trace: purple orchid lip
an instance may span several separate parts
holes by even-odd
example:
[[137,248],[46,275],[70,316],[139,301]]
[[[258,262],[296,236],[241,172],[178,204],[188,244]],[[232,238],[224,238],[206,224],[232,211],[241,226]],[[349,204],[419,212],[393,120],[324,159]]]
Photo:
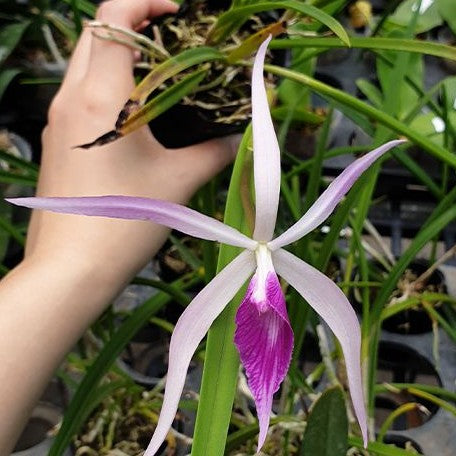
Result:
[[245,297],[236,313],[236,330],[234,340],[240,354],[240,359],[246,371],[249,387],[254,397],[260,426],[260,432],[258,442],[258,450],[262,447],[266,438],[272,406],[273,395],[279,388],[287,373],[291,359],[293,347],[293,334],[286,310],[285,299],[269,253],[265,245],[257,249],[257,270],[250,283]]
[[284,233],[271,241],[276,221],[280,189],[280,153],[270,115],[263,79],[263,67],[270,36],[261,44],[255,59],[252,83],[255,191],[256,199],[256,223],[253,239],[218,221],[183,206],[155,199],[119,196],[64,198],[25,198],[7,199],[11,203],[32,208],[72,214],[130,219],[149,220],[203,239],[213,240],[246,249],[219,273],[192,301],[179,319],[172,336],[169,359],[169,367],[163,404],[158,425],[144,456],[153,456],[164,440],[176,413],[188,366],[193,354],[212,323],[250,276],[255,272],[236,317],[237,326],[235,340],[255,400],[260,426],[258,452],[266,439],[273,395],[286,375],[290,361],[293,345],[293,335],[286,311],[285,301],[276,272],[295,288],[329,326],[340,342],[346,363],[350,392],[356,416],[361,429],[365,446],[368,442],[366,413],[364,404],[360,357],[361,338],[359,325],[353,310],[341,290],[330,280],[318,271],[282,248],[304,236],[328,218],[336,206],[363,172],[376,160],[392,148],[404,142],[399,140],[389,142],[358,159],[344,170],[331,184],[303,217]]

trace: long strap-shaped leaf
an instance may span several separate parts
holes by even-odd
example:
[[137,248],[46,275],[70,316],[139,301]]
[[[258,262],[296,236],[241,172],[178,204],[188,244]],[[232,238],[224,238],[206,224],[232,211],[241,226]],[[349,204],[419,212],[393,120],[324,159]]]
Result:
[[125,135],[148,123],[164,112],[194,90],[207,74],[207,70],[203,69],[194,72],[184,78],[148,102],[138,111],[132,114],[123,124],[119,130],[119,135]]
[[[449,59],[456,60],[456,47],[434,42],[409,39],[388,38],[378,37],[373,38],[367,37],[350,37],[350,46],[354,48],[383,50],[403,51],[436,56]],[[271,42],[270,47],[272,49],[309,48],[343,48],[348,46],[337,38],[331,37],[301,37],[303,38],[285,39],[276,39]]]
[[262,43],[271,35],[274,37],[283,33],[286,31],[284,23],[280,21],[269,25],[263,28],[243,41],[241,44],[228,54],[227,59],[227,63],[231,64],[243,58],[247,57],[257,50]]
[[265,65],[265,70],[277,75],[282,76],[303,84],[322,95],[355,109],[369,118],[375,120],[401,135],[403,135],[424,149],[435,157],[447,163],[454,168],[456,168],[456,156],[443,147],[429,139],[409,126],[380,110],[338,89],[332,87],[306,75],[287,69],[272,65]]
[[216,23],[209,33],[208,42],[212,44],[219,43],[228,36],[236,31],[244,22],[250,18],[252,14],[278,9],[286,9],[296,11],[304,15],[312,17],[325,25],[337,35],[346,45],[350,46],[350,39],[342,25],[330,15],[315,7],[296,0],[283,0],[281,1],[265,1],[240,7],[233,8],[221,15]]
[[133,91],[130,96],[130,101],[143,103],[151,92],[160,86],[166,80],[190,67],[198,64],[204,62],[223,59],[224,55],[220,52],[210,47],[198,47],[186,50],[155,67],[141,82]]
[[1,45],[0,60],[0,64],[2,64],[18,44],[30,23],[30,21],[26,21],[22,22],[13,23],[3,27],[0,31],[0,41]]

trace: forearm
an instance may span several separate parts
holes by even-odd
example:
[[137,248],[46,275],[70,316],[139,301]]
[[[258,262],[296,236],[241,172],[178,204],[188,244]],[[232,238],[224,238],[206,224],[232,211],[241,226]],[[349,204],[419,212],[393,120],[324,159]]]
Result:
[[9,454],[33,406],[39,398],[49,379],[65,355],[77,341],[87,327],[97,318],[124,283],[113,284],[114,277],[100,272],[90,265],[71,258],[48,257],[44,261],[30,258],[24,261],[3,280],[0,286],[0,408],[0,455]]

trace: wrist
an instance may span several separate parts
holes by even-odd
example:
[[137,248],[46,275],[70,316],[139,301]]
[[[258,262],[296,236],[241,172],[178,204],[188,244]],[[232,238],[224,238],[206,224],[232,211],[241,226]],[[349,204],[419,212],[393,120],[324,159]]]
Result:
[[104,260],[104,257],[96,252],[91,254],[70,249],[55,251],[47,251],[43,249],[37,249],[31,254],[26,256],[17,268],[21,274],[25,274],[29,277],[41,277],[40,283],[35,283],[38,288],[42,284],[52,288],[56,292],[61,292],[62,300],[57,304],[64,307],[70,303],[76,302],[81,306],[85,305],[91,308],[94,319],[129,282],[124,271],[120,272],[118,266],[110,266],[109,262]]

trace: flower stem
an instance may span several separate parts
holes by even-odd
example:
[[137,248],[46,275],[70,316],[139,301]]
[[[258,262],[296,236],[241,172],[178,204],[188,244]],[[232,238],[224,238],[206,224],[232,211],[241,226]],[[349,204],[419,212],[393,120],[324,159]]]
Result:
[[[214,323],[209,332],[207,342],[203,376],[191,456],[222,456],[225,450],[225,446],[237,381],[239,364],[238,354],[233,342],[234,330],[234,317],[238,306],[245,292],[244,286]],[[248,149],[251,139],[251,128],[249,127],[243,137],[234,167],[227,199],[225,215],[225,222],[246,234],[250,234],[242,206],[240,193],[242,176]],[[238,248],[222,245],[220,249],[217,270],[219,271],[235,257],[240,252]]]

